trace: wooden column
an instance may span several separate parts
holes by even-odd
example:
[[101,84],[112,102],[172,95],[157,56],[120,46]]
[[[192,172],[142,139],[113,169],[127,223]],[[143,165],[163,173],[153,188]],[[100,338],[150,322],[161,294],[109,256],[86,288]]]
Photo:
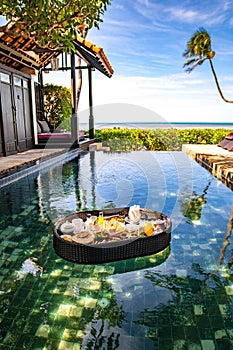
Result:
[[75,53],[71,53],[71,81],[72,101],[72,110],[71,127],[72,143],[73,147],[77,146],[79,143],[79,119],[77,111],[77,92],[76,79],[75,60]]
[[93,109],[93,105],[92,88],[92,70],[91,66],[88,66],[88,72],[89,90],[89,137],[90,139],[94,139],[95,135],[94,134],[94,122]]

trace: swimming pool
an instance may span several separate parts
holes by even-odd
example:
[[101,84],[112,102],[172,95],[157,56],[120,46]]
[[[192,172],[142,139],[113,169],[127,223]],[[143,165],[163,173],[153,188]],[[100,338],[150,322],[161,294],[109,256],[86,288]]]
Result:
[[[225,350],[233,348],[233,332],[232,219],[233,192],[181,152],[138,152],[111,154],[100,152],[81,153],[72,161],[27,177],[1,189],[0,218],[1,267],[0,272],[0,318],[1,322],[0,349],[48,349],[55,350],[100,349],[141,350],[160,349]],[[129,206],[134,204],[163,212],[172,218],[173,225],[171,245],[166,250],[156,255],[100,265],[80,265],[64,261],[54,253],[52,245],[52,225],[59,218],[78,210]]]

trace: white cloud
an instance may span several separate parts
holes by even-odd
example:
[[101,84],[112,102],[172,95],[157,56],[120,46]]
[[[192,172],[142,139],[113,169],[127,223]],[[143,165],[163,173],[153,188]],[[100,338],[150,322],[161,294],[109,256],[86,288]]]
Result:
[[[232,6],[232,2],[228,1],[220,2],[209,2],[208,4],[200,3],[195,6],[194,2],[187,3],[186,6],[177,4],[173,7],[173,1],[169,7],[169,3],[164,3],[154,2],[146,0],[138,0],[135,5],[135,8],[141,16],[153,21],[158,24],[162,28],[168,28],[168,22],[177,21],[175,22],[194,24],[202,22],[205,25],[212,26],[224,22],[227,17],[229,12],[229,8]],[[163,24],[167,22],[167,26]]]
[[200,11],[182,7],[169,7],[171,8],[164,9],[164,12],[169,14],[170,16],[170,20],[174,20],[179,21],[183,23],[188,23],[193,24],[201,22],[206,23],[208,23],[208,27],[209,26],[221,23],[225,20],[225,15],[226,14],[222,13],[219,14],[219,9],[215,9],[212,11],[204,10]]
[[[148,78],[139,76],[127,77],[116,75],[109,79],[94,71],[93,78],[93,100],[94,106],[99,106],[109,104],[131,104],[146,108],[158,114],[166,120],[170,122],[174,121],[205,122],[230,122],[232,119],[232,104],[224,103],[220,98],[211,76],[207,79],[198,73],[192,75],[188,75],[184,73],[157,77]],[[84,73],[83,81],[83,85],[79,110],[83,111],[88,109],[88,91],[87,78]],[[143,116],[141,120],[135,120],[135,115],[122,115],[114,116],[116,122],[130,122],[153,121],[153,115],[149,114],[147,121]],[[107,115],[96,115],[96,121],[101,122],[106,122],[113,118],[113,112],[110,107]],[[67,73],[61,77],[56,79],[58,84],[64,85],[70,87],[69,78],[67,80]],[[224,87],[224,94],[233,96],[233,88],[230,83]],[[51,83],[52,73],[45,75],[44,82],[48,81],[49,75]]]

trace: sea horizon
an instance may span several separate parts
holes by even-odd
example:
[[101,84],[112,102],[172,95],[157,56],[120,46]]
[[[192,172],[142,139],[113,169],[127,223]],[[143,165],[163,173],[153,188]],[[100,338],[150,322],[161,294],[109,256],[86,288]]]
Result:
[[[217,122],[202,122],[204,123],[196,122],[101,122],[96,122],[95,124],[95,128],[97,129],[110,128],[127,128],[132,129],[134,128],[141,129],[172,128],[180,129],[191,128],[204,128],[219,129],[217,128],[233,129],[233,121],[232,123],[228,122],[223,123]],[[88,128],[88,123],[80,123],[80,129],[87,130]]]

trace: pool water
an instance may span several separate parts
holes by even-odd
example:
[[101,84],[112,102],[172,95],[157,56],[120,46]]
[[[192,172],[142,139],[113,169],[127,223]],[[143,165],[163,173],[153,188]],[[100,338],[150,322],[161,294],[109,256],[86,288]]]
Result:
[[[233,270],[232,235],[233,199],[232,192],[208,172],[181,152],[139,152],[112,154],[100,152],[80,153],[73,161],[27,177],[1,189],[0,216],[0,248],[1,252],[0,287],[0,349],[72,350],[85,349],[148,350],[152,349],[227,350],[233,349]],[[173,224],[171,244],[167,249],[156,255],[99,265],[79,265],[63,260],[54,253],[52,227],[56,220],[75,211],[128,206],[135,204],[161,212],[171,217]]]

